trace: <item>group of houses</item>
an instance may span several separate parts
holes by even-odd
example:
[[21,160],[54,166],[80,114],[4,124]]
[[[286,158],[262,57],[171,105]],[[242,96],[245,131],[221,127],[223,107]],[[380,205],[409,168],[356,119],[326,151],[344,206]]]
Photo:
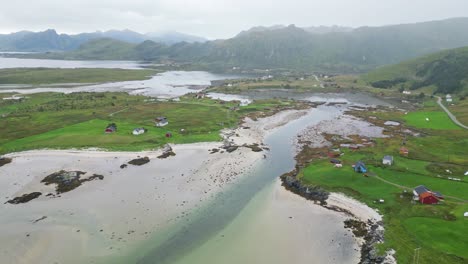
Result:
[[[165,117],[158,117],[154,120],[156,128],[157,127],[163,127],[169,124],[168,119]],[[107,134],[117,132],[117,126],[115,123],[111,123],[107,125],[104,132]],[[145,133],[148,131],[147,129],[143,127],[138,127],[140,128],[135,128],[132,132],[133,135],[140,135]],[[166,133],[166,137],[172,137],[172,134],[170,133]]]

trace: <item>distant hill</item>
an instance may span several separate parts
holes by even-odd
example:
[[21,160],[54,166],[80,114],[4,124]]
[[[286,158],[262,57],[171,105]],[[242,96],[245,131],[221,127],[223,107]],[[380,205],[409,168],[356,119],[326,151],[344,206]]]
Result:
[[251,69],[262,68],[276,68],[293,69],[307,71],[318,71],[358,73],[370,70],[383,65],[396,63],[430,53],[453,48],[468,46],[468,18],[458,18],[447,20],[379,27],[363,27],[352,30],[341,28],[336,28],[337,32],[312,33],[308,30],[291,25],[287,26],[259,27],[242,32],[235,37],[230,39],[194,43],[182,42],[174,44],[167,44],[148,40],[123,49],[119,48],[119,53],[109,54],[107,45],[103,46],[99,41],[85,44],[75,51],[49,55],[44,57],[84,59],[110,59],[129,58],[135,60],[144,60],[162,62],[173,62],[190,63],[216,69],[225,69],[236,67]]
[[83,44],[89,41],[102,38],[109,38],[135,44],[140,43],[146,40],[150,40],[167,44],[173,44],[179,42],[203,42],[207,39],[177,32],[168,32],[141,34],[130,30],[112,30],[103,32],[83,33],[74,35],[62,34],[58,34],[53,28],[42,32],[35,32],[25,31],[9,34],[0,34],[0,51],[24,51],[33,52],[68,51],[77,49]]
[[379,68],[362,76],[362,79],[376,88],[410,90],[429,90],[438,93],[448,94],[464,92],[468,92],[468,47],[463,47],[444,51],[432,54],[398,64]]

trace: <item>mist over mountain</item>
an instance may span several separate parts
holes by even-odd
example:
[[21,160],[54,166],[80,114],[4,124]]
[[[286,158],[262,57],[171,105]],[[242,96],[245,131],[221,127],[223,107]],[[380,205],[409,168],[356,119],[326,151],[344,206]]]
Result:
[[203,42],[207,40],[203,38],[177,32],[156,32],[143,34],[129,30],[111,30],[103,32],[99,31],[91,33],[83,33],[74,35],[64,34],[58,34],[54,29],[50,29],[40,32],[23,31],[10,34],[0,34],[0,51],[22,51],[29,52],[64,51],[69,51],[77,49],[83,44],[92,40],[103,38],[109,38],[135,44],[140,43],[146,40],[150,40],[167,44],[173,44],[179,42]]
[[[44,32],[40,35],[27,35],[22,39],[34,38],[51,44],[59,50],[66,50],[70,52],[50,54],[44,57],[59,59],[124,59],[166,62],[187,63],[203,65],[213,68],[228,68],[233,67],[252,68],[283,68],[305,70],[322,70],[334,72],[360,72],[369,70],[381,65],[392,64],[441,50],[468,46],[468,18],[456,18],[446,20],[378,27],[363,27],[354,29],[337,27],[326,28],[301,28],[294,25],[266,27],[257,27],[242,32],[231,39],[191,43],[177,39],[176,43],[148,40],[142,41],[139,35],[123,31],[115,32],[93,33],[107,39],[101,41],[96,35],[82,34],[73,36],[58,35],[53,31]],[[159,36],[149,34],[154,38],[170,39],[167,35]],[[21,51],[31,47],[21,44]],[[74,50],[78,42],[81,46]],[[37,47],[45,49],[45,45]],[[116,50],[110,54],[108,50]]]

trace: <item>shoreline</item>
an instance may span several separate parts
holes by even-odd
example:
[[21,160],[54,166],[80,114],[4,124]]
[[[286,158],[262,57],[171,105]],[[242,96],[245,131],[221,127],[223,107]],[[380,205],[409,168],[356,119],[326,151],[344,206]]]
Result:
[[[5,170],[19,166],[0,180],[1,186],[15,175],[15,183],[2,192],[10,198],[31,191],[53,192],[52,186],[41,186],[40,178],[61,169],[86,171],[89,175],[97,172],[104,175],[103,181],[89,182],[68,193],[61,194],[58,198],[47,198],[43,196],[24,205],[0,205],[13,212],[20,207],[19,214],[15,219],[22,228],[16,232],[3,230],[6,235],[0,243],[5,248],[14,245],[11,255],[1,257],[14,262],[29,263],[26,259],[22,261],[13,257],[21,255],[46,262],[57,260],[63,261],[75,259],[76,251],[69,248],[79,247],[84,256],[84,260],[124,253],[126,249],[132,248],[155,232],[178,221],[190,218],[190,214],[204,203],[226,188],[234,184],[245,171],[251,169],[263,155],[268,155],[267,151],[255,152],[245,146],[251,144],[259,144],[266,149],[262,142],[268,134],[291,121],[307,114],[309,110],[286,110],[255,121],[247,117],[237,129],[221,131],[225,140],[240,147],[232,153],[223,152],[221,142],[172,145],[176,156],[165,159],[157,159],[163,150],[135,152],[117,152],[98,150],[33,150],[4,155],[13,158],[13,163],[1,168]],[[146,156],[150,158],[150,163],[142,166],[130,166],[121,170],[119,166],[133,158]],[[102,209],[119,199],[121,200],[119,208],[113,208],[111,213],[106,213]],[[12,218],[8,217],[2,220],[4,228],[17,229],[15,223],[11,223]],[[40,252],[53,250],[65,252],[61,259]],[[70,202],[79,200],[80,205],[70,210],[63,210]],[[359,208],[364,212],[372,208],[360,208],[363,204],[356,201],[349,209]],[[144,175],[154,175],[138,182],[131,178]],[[118,225],[108,225],[115,219],[126,219]],[[346,203],[350,201],[332,194],[337,200]],[[209,153],[213,148],[220,148],[220,153]],[[138,194],[125,191],[134,188],[138,190]],[[28,167],[21,178],[21,169]],[[36,245],[48,245],[47,250]],[[67,241],[66,246],[56,241]],[[185,164],[184,169],[175,164]],[[41,219],[41,222],[31,222],[36,219]],[[173,174],[164,178],[163,174]],[[40,205],[35,210],[33,205]],[[99,247],[96,243],[104,244]]]

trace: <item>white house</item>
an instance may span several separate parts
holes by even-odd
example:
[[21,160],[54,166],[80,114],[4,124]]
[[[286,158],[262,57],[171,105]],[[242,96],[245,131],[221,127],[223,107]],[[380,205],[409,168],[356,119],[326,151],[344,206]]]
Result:
[[403,95],[404,94],[410,95],[411,93],[411,91],[403,91]]
[[451,96],[452,95],[448,94],[446,96],[446,102],[452,102],[453,101]]
[[157,117],[155,120],[155,125],[158,127],[162,127],[168,125],[168,121],[166,117]]
[[382,164],[385,165],[392,165],[394,161],[393,158],[393,156],[390,156],[386,155],[388,156],[384,156],[382,160]]
[[144,134],[147,130],[144,128],[135,128],[132,133],[134,135],[139,135]]

